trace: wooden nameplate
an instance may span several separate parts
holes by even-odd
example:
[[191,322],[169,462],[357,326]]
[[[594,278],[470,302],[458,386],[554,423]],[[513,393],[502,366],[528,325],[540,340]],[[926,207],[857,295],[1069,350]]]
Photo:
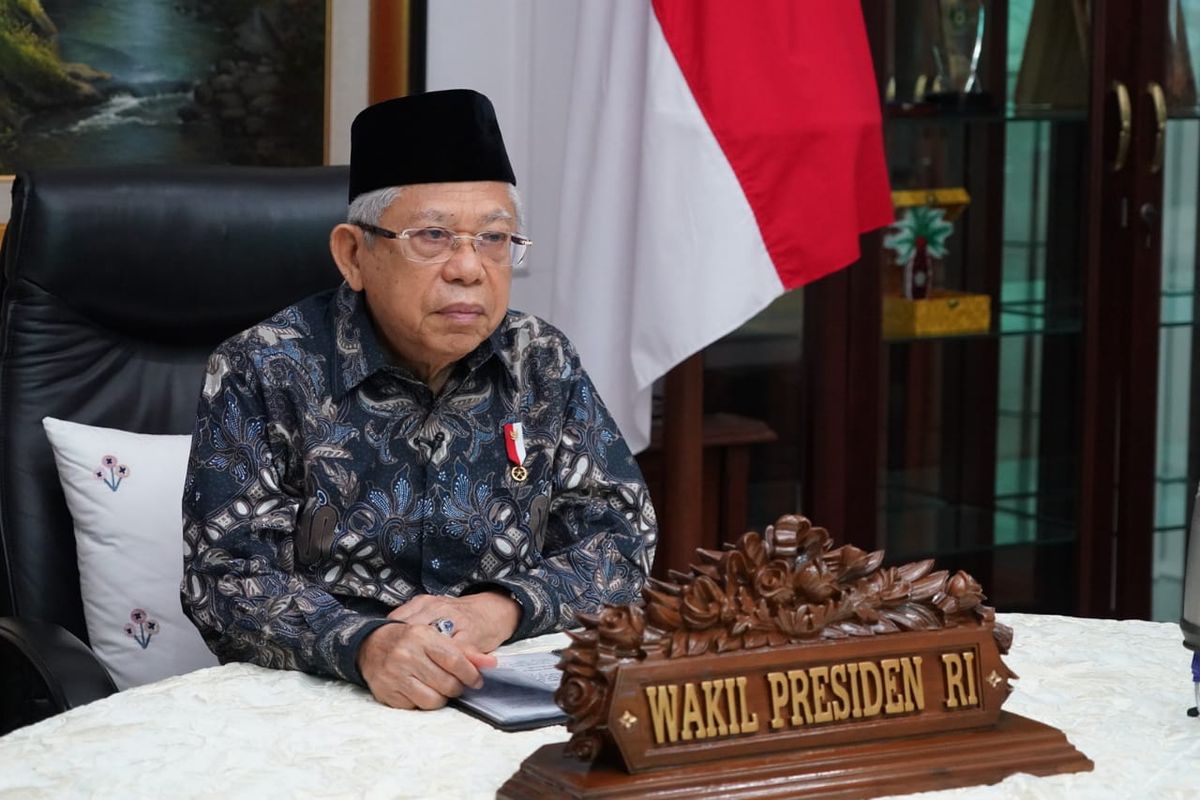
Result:
[[883,553],[844,546],[833,550],[829,533],[798,516],[785,516],[761,536],[751,531],[728,551],[697,551],[701,564],[643,589],[643,604],[605,608],[597,615],[579,615],[584,628],[562,656],[563,680],[555,698],[570,718],[571,741],[538,749],[500,790],[499,797],[775,797],[779,796],[870,797],[993,782],[1020,771],[1041,775],[1088,770],[1093,766],[1058,730],[1000,710],[1015,676],[1000,659],[1011,643],[1011,630],[996,622],[977,582],[965,573],[932,572],[932,560],[882,569]]

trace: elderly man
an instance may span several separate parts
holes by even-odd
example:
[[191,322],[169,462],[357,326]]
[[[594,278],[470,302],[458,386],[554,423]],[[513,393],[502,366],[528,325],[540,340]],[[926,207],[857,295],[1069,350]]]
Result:
[[345,282],[335,290],[308,298],[224,343],[211,357],[200,404],[184,498],[185,546],[184,607],[218,657],[331,676],[366,685],[379,701],[399,708],[434,708],[481,680],[479,669],[495,663],[488,653],[505,641],[555,631],[571,624],[575,613],[635,600],[649,570],[656,534],[654,514],[640,472],[569,342],[547,322],[507,309],[512,273],[528,249],[513,175],[490,101],[475,92],[450,90],[388,101],[365,109],[353,122],[349,220],[331,231],[331,251]]

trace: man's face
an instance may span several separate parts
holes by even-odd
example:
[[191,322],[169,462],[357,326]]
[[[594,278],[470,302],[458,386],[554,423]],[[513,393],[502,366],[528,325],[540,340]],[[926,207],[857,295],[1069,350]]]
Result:
[[[403,241],[374,237],[372,244],[354,247],[357,270],[342,270],[352,288],[363,291],[378,330],[399,360],[421,372],[441,369],[469,354],[497,328],[506,312],[511,284],[512,267],[485,264],[468,240],[459,240],[448,261],[439,264],[417,263],[403,257]],[[406,186],[380,219],[379,226],[398,232],[409,228],[442,227],[459,234],[471,235],[486,230],[516,232],[515,212],[505,182],[456,182]]]

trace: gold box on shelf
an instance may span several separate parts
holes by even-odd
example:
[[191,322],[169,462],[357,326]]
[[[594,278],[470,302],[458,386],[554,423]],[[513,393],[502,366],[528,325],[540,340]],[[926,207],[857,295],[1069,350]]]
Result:
[[987,332],[990,327],[990,296],[985,294],[967,293],[933,289],[929,298],[910,300],[902,296],[887,294],[883,295],[883,338],[893,338]]

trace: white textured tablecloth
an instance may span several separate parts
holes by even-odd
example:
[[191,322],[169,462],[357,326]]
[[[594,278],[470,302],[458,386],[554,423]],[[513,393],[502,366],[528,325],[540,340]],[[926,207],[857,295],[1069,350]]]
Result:
[[[245,797],[490,798],[526,756],[544,744],[566,739],[565,727],[520,733],[503,733],[450,708],[434,712],[397,711],[380,706],[364,691],[349,685],[245,665],[225,665],[123,692],[0,738],[0,799]],[[1189,659],[1176,624],[1119,622],[1032,615],[1000,615],[1015,628],[1014,648],[1004,661],[1020,676],[1006,709],[1061,728],[1074,745],[1097,764],[1094,772],[1045,778],[1016,774],[998,785],[912,795],[921,798],[1091,798],[1200,798],[1200,720],[1184,715],[1192,700]],[[511,653],[561,647],[566,637],[557,634],[505,649]]]

